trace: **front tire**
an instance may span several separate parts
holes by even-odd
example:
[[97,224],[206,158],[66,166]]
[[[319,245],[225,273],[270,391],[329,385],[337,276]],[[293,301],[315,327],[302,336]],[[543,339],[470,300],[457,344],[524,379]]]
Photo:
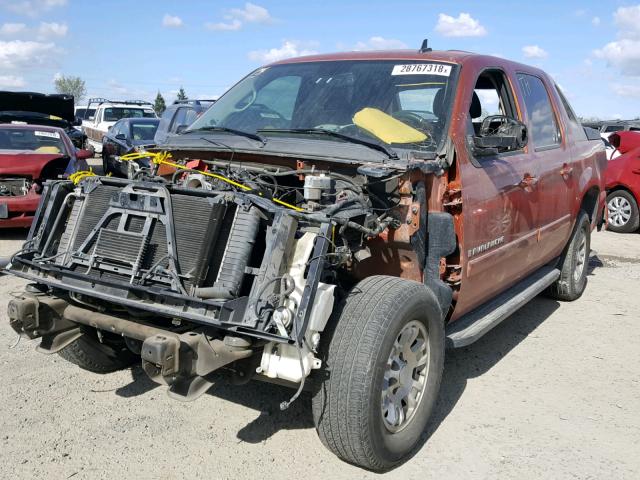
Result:
[[564,301],[572,301],[578,299],[586,289],[588,264],[590,253],[590,242],[591,224],[588,215],[582,210],[578,216],[574,230],[565,251],[560,264],[561,273],[559,279],[549,288],[549,292],[552,298]]
[[103,145],[102,152],[102,158],[103,172],[103,176],[106,176],[113,173],[109,163],[108,156],[104,147]]
[[323,356],[324,381],[315,390],[313,400],[313,414],[318,434],[323,444],[343,460],[370,470],[385,471],[400,463],[419,445],[437,397],[443,370],[445,345],[444,340],[444,322],[435,295],[422,284],[394,277],[374,276],[362,281],[355,286],[335,313]]
[[640,215],[637,201],[632,194],[624,190],[617,190],[610,193],[607,197],[608,225],[608,230],[618,233],[631,233],[637,231],[640,226]]

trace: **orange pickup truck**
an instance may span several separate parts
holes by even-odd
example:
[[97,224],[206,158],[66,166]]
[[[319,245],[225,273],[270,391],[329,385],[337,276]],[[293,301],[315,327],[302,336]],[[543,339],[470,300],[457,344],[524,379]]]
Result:
[[[25,248],[12,257],[8,271],[34,282],[8,306],[11,326],[24,337],[41,339],[39,351],[59,354],[85,369],[105,373],[138,361],[153,380],[166,385],[170,396],[183,400],[197,399],[224,371],[236,384],[255,379],[278,382],[297,389],[283,410],[307,387],[313,394],[313,416],[321,441],[343,460],[379,472],[395,467],[418,448],[440,387],[446,348],[469,345],[542,291],[560,300],[575,300],[585,291],[591,232],[604,221],[606,155],[598,133],[584,128],[552,79],[539,69],[502,59],[458,51],[433,51],[425,45],[418,51],[355,52],[290,59],[257,69],[235,85],[180,135],[169,136],[161,151],[147,153],[152,167],[138,171],[134,180],[89,176],[76,185],[68,181],[48,182]],[[174,171],[170,179],[161,177],[162,169]]]

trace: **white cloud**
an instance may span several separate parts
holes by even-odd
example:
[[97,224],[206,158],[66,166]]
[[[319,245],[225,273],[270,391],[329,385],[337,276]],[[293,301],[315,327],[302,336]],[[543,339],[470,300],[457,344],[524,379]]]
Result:
[[242,26],[242,22],[236,19],[227,23],[223,22],[215,23],[206,23],[205,25],[207,29],[217,31],[234,31],[239,30]]
[[252,23],[263,24],[272,22],[273,18],[267,9],[261,6],[248,2],[246,2],[244,8],[237,8],[231,9],[224,17],[226,22],[209,22],[205,24],[206,29],[217,31],[236,31],[241,29],[245,23]]
[[408,46],[403,42],[399,40],[395,39],[390,39],[379,36],[374,36],[363,42],[362,41],[358,42],[355,46],[355,50],[379,50],[400,49],[404,49]]
[[611,90],[617,95],[623,97],[640,98],[640,85],[620,84],[611,84]]
[[616,25],[619,29],[619,38],[631,38],[640,39],[640,4],[628,7],[619,7],[614,14],[614,20]]
[[12,41],[0,41],[0,69],[15,70],[40,66],[52,63],[52,59],[56,57],[56,46],[52,43],[29,41],[14,40]]
[[263,63],[270,63],[287,58],[307,55],[311,55],[317,53],[313,48],[313,44],[302,44],[301,42],[289,40],[285,40],[280,47],[272,48],[268,50],[257,50],[249,52],[248,57],[251,60]]
[[602,48],[594,51],[594,55],[598,58],[605,60],[609,65],[618,68],[623,75],[634,76],[640,76],[640,40],[630,39],[622,39],[617,41],[611,42],[606,45]]
[[5,23],[0,26],[0,35],[15,35],[22,32],[26,31],[26,25],[23,23]]
[[233,18],[237,18],[248,23],[267,23],[273,20],[267,9],[258,5],[247,2],[243,9],[232,9],[229,14]]
[[0,75],[0,88],[23,88],[26,84],[23,77],[19,76],[9,75]]
[[169,14],[165,14],[162,21],[162,25],[163,27],[172,28],[178,28],[184,26],[183,21],[180,17],[176,16],[173,16]]
[[58,7],[63,7],[67,5],[67,0],[0,0],[0,7],[1,7],[16,14],[34,17]]
[[600,17],[596,16],[594,17],[593,17],[591,21],[592,25],[597,27],[598,26],[601,24],[601,20]]
[[528,58],[533,58],[542,59],[548,57],[548,53],[543,49],[537,45],[529,45],[522,48],[523,55]]
[[640,76],[640,3],[639,5],[628,7],[619,7],[614,14],[614,20],[618,30],[617,34],[618,39],[608,43],[601,48],[593,51],[595,57],[606,61],[607,64],[618,69],[622,75],[629,76]]
[[444,14],[439,14],[438,22],[435,28],[436,31],[446,37],[477,37],[486,35],[487,31],[484,26],[481,25],[479,21],[471,17],[471,14],[462,12],[457,18]]
[[67,35],[68,29],[68,25],[53,22],[51,23],[41,22],[38,29],[38,33],[40,38],[58,37],[63,37]]

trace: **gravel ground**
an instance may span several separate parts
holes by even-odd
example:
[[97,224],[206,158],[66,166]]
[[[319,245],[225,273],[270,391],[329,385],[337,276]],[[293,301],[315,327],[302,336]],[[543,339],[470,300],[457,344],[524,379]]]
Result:
[[[439,403],[429,429],[430,439],[412,459],[385,476],[410,479],[507,478],[591,478],[640,478],[640,348],[637,313],[640,309],[640,236],[605,233],[594,233],[589,281],[585,295],[574,303],[562,303],[539,297],[472,346],[448,353]],[[240,387],[219,383],[194,403],[181,403],[168,398],[163,388],[149,381],[139,368],[103,376],[87,373],[55,356],[45,356],[34,351],[35,342],[21,341],[17,346],[5,312],[11,293],[21,288],[22,280],[0,275],[0,405],[0,478],[45,478],[128,478],[153,479],[278,477],[286,472],[294,478],[369,478],[382,477],[340,462],[323,448],[313,429],[309,398],[304,396],[285,413],[277,411],[277,404],[291,394],[290,390],[258,382]],[[19,248],[25,232],[0,230],[0,255],[6,255]]]

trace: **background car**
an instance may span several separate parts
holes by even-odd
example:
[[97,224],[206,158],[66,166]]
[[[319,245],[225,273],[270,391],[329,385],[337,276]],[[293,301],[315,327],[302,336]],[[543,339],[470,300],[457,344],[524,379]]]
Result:
[[45,94],[33,92],[16,92],[0,91],[0,123],[22,123],[38,125],[45,125],[62,128],[77,148],[81,149],[86,148],[86,135],[80,130],[74,127],[81,123],[74,113],[74,98],[68,95],[56,94]]
[[4,124],[0,126],[0,228],[11,227],[26,227],[30,226],[39,202],[42,183],[46,180],[66,176],[81,170],[88,170],[86,159],[93,156],[92,152],[76,148],[62,128],[48,126]]
[[640,132],[626,131],[621,131],[610,135],[609,140],[620,154],[617,158],[612,159],[608,164],[606,175],[606,186],[608,194],[607,200],[608,216],[608,230],[620,233],[628,233],[637,231],[640,226],[640,215],[638,206],[640,199]]
[[[96,152],[101,153],[103,138],[111,127],[119,120],[125,118],[158,118],[151,103],[143,100],[127,100],[123,101],[115,100],[110,100],[103,98],[93,98],[88,101],[86,113],[82,121],[82,128],[84,133],[87,137],[87,143],[93,147]],[[93,108],[95,111],[91,114]]]
[[616,132],[627,131],[640,131],[640,120],[612,120],[610,121],[603,121],[587,122],[583,123],[584,126],[598,130],[603,140],[608,140],[609,135]]
[[[118,157],[137,150],[141,146],[154,144],[154,139],[160,120],[155,118],[124,118],[114,124],[103,138],[102,151],[103,168],[105,176],[110,173],[111,175],[129,177],[132,173],[131,169],[136,167],[130,162],[123,162],[119,161]],[[137,166],[148,166],[145,159],[137,162]]]
[[156,145],[165,143],[168,135],[177,133],[180,127],[186,128],[194,121],[216,101],[214,100],[203,100],[188,100],[176,101],[166,109],[162,115],[159,127],[156,133],[155,140]]

